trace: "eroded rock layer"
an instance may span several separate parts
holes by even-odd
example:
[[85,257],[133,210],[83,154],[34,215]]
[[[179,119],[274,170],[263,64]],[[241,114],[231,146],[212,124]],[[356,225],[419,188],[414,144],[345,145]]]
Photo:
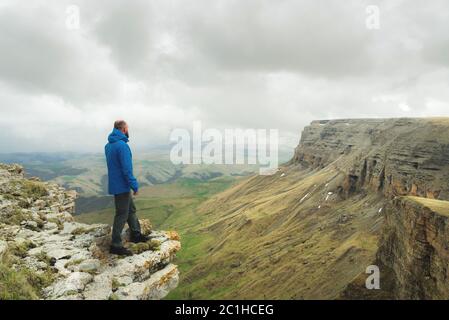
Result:
[[387,207],[380,246],[377,255],[380,264],[387,267],[393,275],[393,293],[395,298],[402,299],[449,299],[449,284],[448,280],[449,272],[449,202],[415,197],[398,197]]
[[381,191],[388,197],[410,195],[445,200],[449,200],[449,120],[442,118],[430,119],[370,119],[315,121],[305,128],[291,164],[299,164],[304,167],[319,168],[332,164],[347,174],[345,182],[342,186],[342,192],[347,196],[360,190]]

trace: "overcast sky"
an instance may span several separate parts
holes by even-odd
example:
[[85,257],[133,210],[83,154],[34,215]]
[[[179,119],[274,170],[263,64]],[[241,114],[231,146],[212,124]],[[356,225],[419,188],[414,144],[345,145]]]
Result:
[[[66,1],[0,0],[0,123],[3,130],[0,152],[31,151],[102,151],[114,119],[123,118],[129,121],[133,146],[139,150],[154,144],[167,144],[170,131],[177,127],[190,129],[194,120],[200,120],[206,128],[253,128],[280,129],[283,144],[295,145],[304,126],[314,119],[339,118],[424,116],[449,116],[449,2],[444,0],[421,1],[301,0],[142,0]],[[367,5],[377,5],[379,9],[379,29],[367,28],[367,21],[373,11],[367,12]],[[71,5],[79,9],[79,29]]]

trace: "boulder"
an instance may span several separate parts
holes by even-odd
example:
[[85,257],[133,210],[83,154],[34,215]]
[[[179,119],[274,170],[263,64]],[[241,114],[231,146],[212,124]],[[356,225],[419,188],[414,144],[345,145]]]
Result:
[[78,270],[82,272],[94,273],[98,271],[100,267],[100,261],[96,259],[89,259],[80,263],[78,267]]
[[54,299],[59,298],[62,296],[66,296],[81,293],[89,282],[92,281],[93,277],[91,274],[83,272],[74,272],[70,274],[69,273],[68,277],[61,280],[57,282],[53,285],[45,289],[47,293],[47,297]]

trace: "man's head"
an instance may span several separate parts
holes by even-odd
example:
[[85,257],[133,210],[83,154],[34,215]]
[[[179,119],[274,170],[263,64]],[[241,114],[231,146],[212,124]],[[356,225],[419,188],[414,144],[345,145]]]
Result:
[[129,138],[129,134],[128,127],[127,123],[123,120],[117,120],[116,122],[115,120],[114,127],[115,129],[119,130]]

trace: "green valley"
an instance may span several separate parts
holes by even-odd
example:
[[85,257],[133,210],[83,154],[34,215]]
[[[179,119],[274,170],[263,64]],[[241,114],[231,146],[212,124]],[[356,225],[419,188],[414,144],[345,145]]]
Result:
[[[182,249],[177,255],[176,262],[179,266],[181,274],[181,280],[178,288],[171,292],[167,298],[176,299],[188,299],[199,297],[200,285],[197,293],[194,287],[185,288],[189,283],[189,279],[183,279],[183,275],[187,275],[204,255],[213,239],[211,235],[200,230],[207,224],[207,216],[199,214],[198,207],[213,195],[225,190],[234,185],[244,178],[227,176],[215,178],[207,181],[191,178],[182,178],[170,183],[144,187],[140,192],[139,196],[135,198],[139,218],[145,218],[150,220],[156,229],[175,230],[179,232],[182,240]],[[114,208],[109,208],[75,216],[77,221],[85,223],[104,223],[111,224],[114,216]]]

